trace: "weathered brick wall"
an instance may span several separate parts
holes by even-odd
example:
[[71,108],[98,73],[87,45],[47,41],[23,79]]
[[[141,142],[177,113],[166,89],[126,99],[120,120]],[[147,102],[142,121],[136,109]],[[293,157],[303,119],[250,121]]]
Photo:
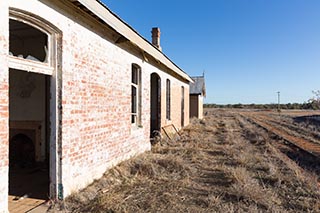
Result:
[[[173,116],[174,120],[173,121],[175,125],[176,126],[180,129],[184,126],[181,126],[181,119],[182,115],[181,110],[182,110],[184,110],[183,116],[184,118],[183,125],[185,126],[189,124],[189,88],[188,84],[184,84],[178,81],[175,83],[177,83],[174,88],[172,88],[174,93],[173,100],[175,100],[171,103],[173,104],[172,109],[173,110],[172,113],[176,114]],[[182,95],[182,89],[181,87],[185,88],[184,89],[184,105],[183,109],[182,108],[182,101],[181,103]]]
[[[148,89],[148,82],[143,82],[142,105],[142,129],[131,125],[131,64],[136,63],[141,67],[142,71],[143,80],[148,81],[145,77],[149,74],[144,70],[144,63],[139,59],[114,46],[113,44],[103,39],[78,25],[73,25],[70,34],[64,34],[63,42],[63,46],[70,48],[70,51],[64,51],[63,58],[69,58],[69,61],[73,63],[63,70],[63,125],[62,129],[63,133],[63,151],[64,155],[63,166],[63,171],[65,190],[67,195],[74,189],[82,188],[94,178],[99,178],[107,168],[133,155],[144,151],[150,149],[150,145],[148,137],[149,121],[149,104],[146,98],[149,94]],[[78,37],[77,32],[81,32],[82,37]]]
[[[182,82],[179,80],[166,73],[157,73],[160,75],[161,81],[161,86],[162,90],[161,95],[161,127],[166,126],[172,124],[174,124],[175,127],[179,129],[181,128],[181,101],[182,97],[181,88],[183,85],[184,89],[184,94],[185,98],[184,103],[184,124],[185,126],[189,124],[189,85],[186,83]],[[171,118],[170,120],[166,119],[166,80],[168,79],[170,80],[171,88]]]
[[[178,128],[181,122],[181,86],[185,86],[185,125],[188,125],[188,92],[188,84],[184,83],[165,73],[122,48],[117,47],[112,41],[94,30],[101,26],[83,19],[84,15],[60,2],[45,4],[35,0],[30,0],[26,3],[19,0],[11,0],[12,5],[38,15],[60,29],[63,33],[62,42],[62,130],[62,181],[65,196],[84,187],[95,179],[101,177],[105,170],[125,159],[150,149],[149,133],[150,125],[150,74],[156,72],[160,75],[164,94],[162,98],[162,116],[165,116],[165,82],[168,77],[171,81],[172,89],[172,120],[168,122],[163,119],[162,125],[174,122]],[[142,127],[132,126],[130,113],[131,107],[131,63],[137,64],[141,67],[142,75]],[[49,6],[56,3],[54,8],[59,10],[58,12]]]
[[171,116],[172,122],[176,127],[180,129],[181,127],[181,118],[182,102],[181,104],[182,96],[181,88],[183,85],[184,89],[184,125],[187,125],[189,122],[189,116],[187,116],[189,113],[188,108],[189,108],[186,104],[189,97],[185,96],[189,94],[188,86],[187,84],[183,84],[175,79],[172,79],[173,83],[174,83],[172,86],[172,92],[171,101],[172,99],[171,106]]
[[[154,72],[156,72],[159,76],[161,80],[161,127],[168,126],[166,125],[174,124],[175,127],[179,129],[181,128],[181,103],[182,95],[181,88],[183,85],[184,89],[184,126],[188,125],[189,123],[189,84],[181,81],[175,78],[169,74],[156,69]],[[168,79],[170,80],[171,88],[171,118],[170,120],[166,119],[166,80]],[[147,69],[151,70],[155,68],[151,67]]]
[[[67,195],[75,189],[82,188],[95,178],[99,178],[107,168],[138,153],[150,149],[149,133],[150,125],[150,75],[154,72],[158,73],[164,83],[166,78],[170,78],[172,85],[172,121],[179,129],[181,121],[180,115],[181,111],[181,86],[188,86],[169,75],[162,73],[159,69],[124,51],[108,41],[102,39],[97,35],[74,24],[73,32],[81,32],[82,38],[77,37],[77,33],[64,34],[64,47],[68,46],[71,51],[64,51],[63,58],[69,58],[73,63],[63,70],[63,95],[64,99],[63,114],[63,151],[64,155],[63,166],[65,191]],[[142,75],[142,127],[132,126],[130,113],[131,107],[131,66],[133,62],[141,67]],[[165,116],[165,106],[161,109]],[[161,86],[165,91],[165,85]]]
[[7,198],[8,194],[8,136],[8,62],[7,64],[8,47],[9,43],[8,38],[9,35],[8,30],[8,1],[0,1],[0,47],[0,212],[6,212],[8,208],[8,202]]

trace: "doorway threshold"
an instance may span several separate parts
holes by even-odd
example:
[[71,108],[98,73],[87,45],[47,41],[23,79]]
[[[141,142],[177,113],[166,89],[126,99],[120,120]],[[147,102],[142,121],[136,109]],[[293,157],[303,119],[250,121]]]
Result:
[[8,197],[9,201],[8,206],[9,204],[9,212],[12,213],[32,212],[46,212],[46,211],[48,208],[44,211],[44,207],[40,209],[43,209],[43,211],[32,211],[34,210],[46,203],[46,200],[34,198],[24,197],[17,198],[16,196],[9,195]]

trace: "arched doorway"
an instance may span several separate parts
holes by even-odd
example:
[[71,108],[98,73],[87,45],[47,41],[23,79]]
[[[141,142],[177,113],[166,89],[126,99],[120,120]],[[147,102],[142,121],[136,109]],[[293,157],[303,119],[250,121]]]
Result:
[[153,137],[156,132],[156,131],[160,131],[161,125],[161,80],[159,75],[155,73],[152,73],[151,76],[151,81],[150,79],[151,84],[150,91],[151,91],[150,104],[151,109],[150,110],[151,114],[150,125],[150,137]]

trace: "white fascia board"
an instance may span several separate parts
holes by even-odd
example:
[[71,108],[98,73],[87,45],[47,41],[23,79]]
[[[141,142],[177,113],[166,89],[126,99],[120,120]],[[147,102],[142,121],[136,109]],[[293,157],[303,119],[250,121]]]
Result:
[[120,34],[125,37],[140,48],[153,57],[180,76],[190,82],[194,82],[193,81],[190,76],[184,72],[176,65],[169,59],[159,50],[141,36],[119,18],[113,14],[105,7],[102,4],[95,0],[76,0],[88,9],[102,20],[113,29]]

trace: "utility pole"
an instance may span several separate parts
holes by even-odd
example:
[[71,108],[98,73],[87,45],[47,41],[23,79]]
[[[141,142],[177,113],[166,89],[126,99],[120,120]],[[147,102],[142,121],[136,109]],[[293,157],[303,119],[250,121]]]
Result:
[[278,111],[280,114],[280,91],[277,92],[278,96]]

